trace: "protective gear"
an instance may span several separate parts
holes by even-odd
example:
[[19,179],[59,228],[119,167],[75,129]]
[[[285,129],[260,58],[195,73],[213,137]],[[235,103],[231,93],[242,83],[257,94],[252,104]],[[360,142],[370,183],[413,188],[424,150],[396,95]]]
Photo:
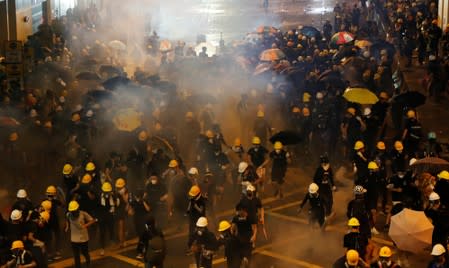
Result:
[[71,174],[73,170],[73,166],[69,164],[65,164],[63,168],[63,172],[62,170],[63,175],[67,175]]
[[198,227],[207,227],[208,223],[207,218],[205,217],[201,217],[197,220],[196,225]]
[[364,111],[363,115],[366,116],[372,115],[371,114],[371,109],[368,107],[367,106],[364,110]]
[[52,207],[52,202],[48,200],[45,200],[41,202],[41,207],[46,211],[50,211]]
[[177,160],[173,159],[174,160],[170,160],[168,167],[170,168],[174,168],[178,166],[178,164]]
[[306,117],[310,116],[310,112],[309,108],[305,107],[303,109],[303,116]]
[[76,201],[71,201],[68,206],[68,211],[72,212],[78,210],[79,208],[79,203]]
[[12,211],[10,215],[10,219],[13,221],[16,221],[21,219],[22,217],[22,211],[16,209]]
[[357,218],[353,217],[350,220],[349,218],[347,225],[351,227],[361,226],[360,225],[359,220]]
[[219,224],[218,231],[221,232],[228,230],[231,226],[231,224],[227,221],[223,220],[225,221],[221,221]]
[[366,192],[366,188],[365,190],[364,187],[360,185],[356,185],[354,188],[354,194],[362,194]]
[[95,168],[95,164],[92,162],[88,162],[85,167],[85,171],[91,172],[89,171],[94,171],[96,167]]
[[51,185],[47,187],[46,192],[47,195],[55,195],[57,194],[57,190],[55,186]]
[[206,133],[206,137],[209,138],[213,138],[214,136],[214,134],[211,130],[207,130]]
[[277,141],[274,143],[274,149],[277,150],[281,150],[283,148],[283,144],[281,142]]
[[240,162],[238,168],[238,172],[241,173],[245,172],[245,171],[249,165],[248,164],[247,162]]
[[365,147],[363,142],[361,141],[356,141],[355,145],[354,146],[354,150],[359,150]]
[[428,138],[429,140],[432,139],[436,139],[436,133],[434,132],[429,132],[428,134]]
[[10,134],[9,137],[9,141],[13,142],[18,140],[18,136],[17,132],[14,132]]
[[111,192],[112,190],[112,185],[108,182],[104,182],[102,185],[101,190],[104,192]]
[[394,146],[394,148],[398,151],[402,151],[404,149],[403,146],[402,142],[400,141],[395,141]]
[[251,184],[249,184],[246,189],[247,192],[253,192],[257,189]]
[[347,109],[347,113],[352,114],[350,115],[355,116],[356,112],[355,108],[351,107]]
[[409,162],[409,166],[411,166],[418,161],[417,160],[416,158],[411,158]]
[[123,178],[119,178],[116,180],[115,187],[117,188],[121,188],[125,187],[126,183],[126,182]]
[[369,161],[368,168],[370,170],[374,170],[379,168],[376,162],[372,161],[370,163]]
[[308,92],[304,92],[303,95],[302,101],[305,103],[306,103],[310,102],[311,96]]
[[385,143],[382,141],[378,141],[380,142],[377,142],[376,148],[379,150],[385,150],[386,148]]
[[81,182],[81,183],[86,184],[90,183],[92,180],[92,178],[90,174],[86,174],[82,177]]
[[260,145],[261,143],[261,141],[259,137],[256,136],[252,138],[252,144],[255,145]]
[[444,246],[440,244],[437,244],[433,246],[431,254],[433,256],[440,256],[444,254],[445,252],[446,254],[446,250]]
[[440,200],[440,196],[435,192],[431,192],[433,193],[430,193],[429,197],[429,201],[435,201]]
[[201,189],[198,187],[200,186],[194,185],[190,188],[188,195],[189,194],[190,197],[194,197],[199,195],[201,193]]
[[380,93],[379,98],[384,99],[388,99],[389,98],[387,93],[383,91],[381,92]]
[[292,113],[300,113],[301,112],[300,108],[295,106],[294,108],[293,106]]
[[191,167],[188,172],[189,175],[198,175],[199,173],[197,168],[195,167]]
[[317,100],[320,100],[324,98],[324,97],[323,93],[319,92],[317,92],[316,97]]
[[407,118],[415,118],[416,116],[416,114],[414,110],[408,110],[407,113]]
[[236,138],[234,141],[234,146],[241,146],[241,142],[240,138]]
[[146,131],[142,130],[143,131],[140,131],[138,135],[138,139],[141,141],[146,141],[148,137],[148,133],[147,135]]
[[50,219],[50,213],[47,211],[43,211],[40,213],[40,217],[46,222],[48,222]]
[[380,257],[384,257],[388,258],[392,256],[392,253],[390,248],[386,246],[384,246],[380,249],[379,254]]
[[449,172],[445,170],[441,171],[437,176],[438,178],[443,179],[449,180]]
[[349,265],[357,265],[359,260],[359,255],[357,251],[352,249],[350,250],[348,250],[346,254],[346,260]]
[[16,196],[18,197],[16,198],[27,198],[27,194],[26,190],[22,189],[19,189]]
[[13,242],[11,248],[11,250],[20,249],[24,249],[24,245],[22,241],[21,240],[17,240]]
[[314,194],[318,192],[319,188],[319,186],[315,183],[311,183],[309,186],[308,190],[310,194]]
[[259,118],[263,118],[264,116],[265,115],[263,111],[259,110],[257,113],[257,117]]

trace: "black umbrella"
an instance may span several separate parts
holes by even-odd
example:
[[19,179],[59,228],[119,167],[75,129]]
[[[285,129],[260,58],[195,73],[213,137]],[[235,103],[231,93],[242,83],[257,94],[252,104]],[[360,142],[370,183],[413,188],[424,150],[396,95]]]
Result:
[[283,145],[287,145],[300,143],[302,139],[300,134],[298,132],[289,130],[285,130],[287,131],[281,131],[277,133],[270,138],[270,142],[274,144],[277,141],[281,142]]
[[115,97],[114,96],[111,91],[103,90],[91,90],[86,94],[87,96],[92,98],[96,100],[102,100],[107,99]]
[[312,37],[319,38],[321,37],[321,34],[319,30],[312,26],[304,26],[300,31],[302,35],[304,35],[308,37]]
[[426,100],[426,96],[419,92],[415,91],[408,91],[406,92],[401,94],[394,97],[393,101],[403,104],[403,106],[412,107],[410,108],[415,108],[424,104]]
[[132,81],[126,77],[122,76],[115,76],[103,82],[102,84],[105,89],[113,90],[117,88],[117,87],[129,85],[128,84]]
[[100,76],[97,73],[85,71],[86,72],[81,72],[76,75],[76,78],[80,80],[101,80]]
[[99,69],[99,72],[102,73],[114,74],[121,75],[123,73],[121,68],[116,66],[110,65],[101,65]]

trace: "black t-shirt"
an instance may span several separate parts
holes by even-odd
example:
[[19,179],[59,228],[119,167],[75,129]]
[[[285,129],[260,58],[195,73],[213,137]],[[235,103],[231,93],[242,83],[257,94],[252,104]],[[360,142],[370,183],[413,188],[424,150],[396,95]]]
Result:
[[402,192],[400,192],[392,191],[392,201],[403,201],[403,192],[407,186],[407,181],[405,177],[401,178],[400,179],[398,175],[394,176],[390,179],[390,183],[393,184],[393,188],[398,188],[402,189]]
[[246,196],[245,196],[240,200],[239,204],[247,208],[248,216],[252,218],[254,222],[257,222],[258,218],[257,217],[257,211],[262,208],[262,204],[260,199],[258,197],[254,197],[251,199],[250,199]]
[[156,206],[160,200],[160,198],[166,194],[167,194],[167,189],[165,185],[163,183],[159,182],[158,183],[154,185],[150,183],[146,186],[146,191],[148,203],[151,205],[149,206]]
[[263,163],[265,160],[265,156],[268,152],[268,151],[265,147],[261,146],[257,147],[251,147],[248,151],[248,155],[250,155],[252,163],[254,164],[256,168],[263,164]]
[[238,215],[232,219],[232,223],[236,225],[237,229],[237,236],[240,242],[245,242],[249,243],[252,236],[253,235],[252,226],[258,222],[254,221],[251,217],[241,217]]
[[368,238],[360,233],[358,232],[351,232],[345,235],[344,234],[343,242],[343,246],[344,248],[357,250],[359,253],[363,253],[366,251],[366,247],[368,244]]

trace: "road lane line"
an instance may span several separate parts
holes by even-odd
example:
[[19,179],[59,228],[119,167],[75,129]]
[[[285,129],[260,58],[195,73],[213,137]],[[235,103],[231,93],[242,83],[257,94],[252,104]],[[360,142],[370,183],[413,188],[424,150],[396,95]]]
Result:
[[293,201],[295,202],[290,202],[284,205],[273,208],[268,210],[268,211],[272,212],[274,211],[278,211],[286,208],[290,208],[290,207],[299,205],[302,202],[300,201]]
[[127,263],[136,267],[140,267],[144,268],[145,266],[145,265],[142,261],[117,254],[112,254],[111,257],[112,257],[119,260]]
[[260,252],[259,253],[259,254],[271,257],[277,259],[293,264],[297,265],[296,266],[308,268],[322,268],[324,267],[320,266],[298,259],[295,259],[288,256],[283,255],[265,250],[264,250]]

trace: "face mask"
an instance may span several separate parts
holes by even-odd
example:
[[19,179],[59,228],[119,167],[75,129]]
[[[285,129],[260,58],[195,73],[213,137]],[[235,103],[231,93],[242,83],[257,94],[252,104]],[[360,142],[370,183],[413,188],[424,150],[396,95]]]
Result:
[[124,194],[126,191],[126,189],[124,188],[120,189],[119,192],[120,194]]
[[252,198],[253,197],[253,193],[251,192],[247,192],[247,196],[248,198]]
[[153,185],[157,184],[157,180],[151,180],[151,184]]
[[278,154],[282,151],[278,149],[277,149],[274,151]]
[[200,229],[199,231],[198,229],[197,234],[201,236],[203,233]]
[[79,210],[71,212],[71,214],[72,216],[77,217],[79,216]]

